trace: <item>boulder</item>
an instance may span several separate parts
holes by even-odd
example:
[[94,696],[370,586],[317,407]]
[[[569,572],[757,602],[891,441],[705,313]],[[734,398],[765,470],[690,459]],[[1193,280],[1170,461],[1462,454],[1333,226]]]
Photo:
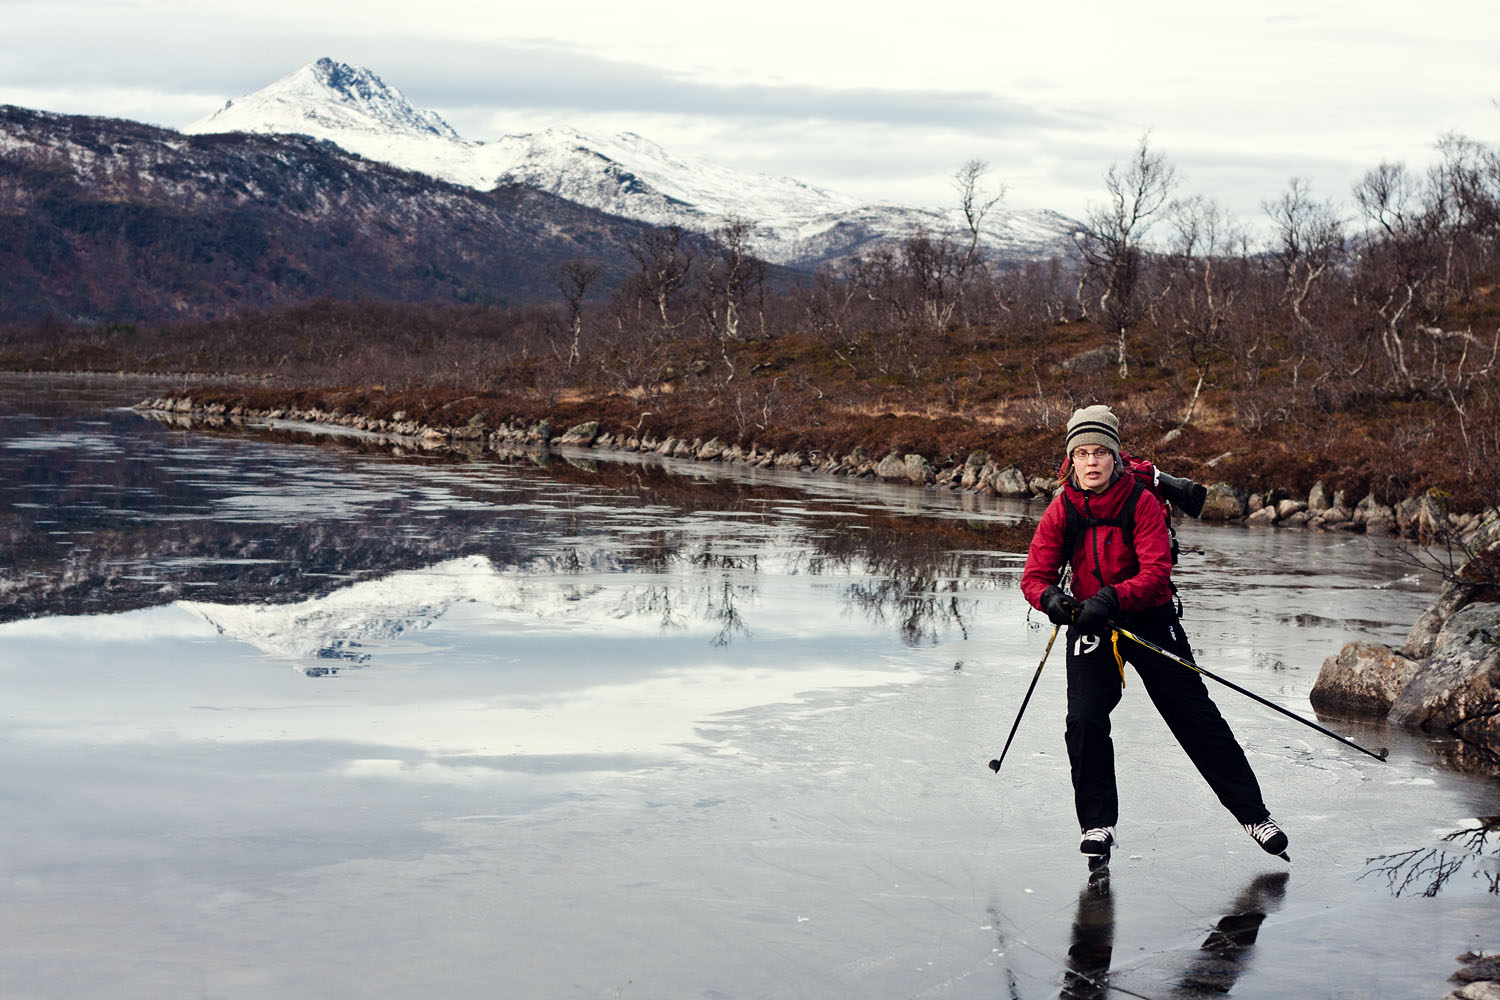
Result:
[[1392,508],[1379,502],[1373,494],[1369,494],[1357,504],[1352,513],[1352,519],[1357,523],[1368,524],[1373,521],[1386,522],[1395,522],[1395,513]]
[[1278,519],[1285,519],[1290,517],[1295,514],[1305,511],[1308,505],[1305,502],[1288,498],[1279,501],[1276,505],[1276,510]]
[[1392,721],[1429,730],[1445,730],[1461,736],[1489,742],[1500,736],[1500,603],[1472,604],[1455,612],[1442,626],[1435,641],[1433,654],[1403,689],[1389,712]]
[[1312,705],[1316,710],[1383,716],[1389,711],[1406,685],[1420,668],[1420,664],[1382,644],[1356,641],[1347,643],[1339,653],[1325,660],[1309,696]]
[[714,460],[720,458],[726,450],[725,444],[715,436],[702,445],[697,451],[695,457],[700,460]]
[[1102,346],[1075,355],[1061,362],[1057,367],[1065,372],[1081,375],[1095,375],[1111,371],[1118,363],[1118,350],[1110,346]]
[[1394,507],[1397,528],[1402,535],[1415,535],[1421,507],[1421,500],[1416,497],[1410,497],[1397,503]]
[[1307,503],[1307,509],[1315,514],[1327,509],[1331,505],[1324,482],[1320,480],[1311,489]]
[[1434,540],[1446,537],[1450,526],[1446,495],[1434,490],[1428,490],[1420,499],[1416,528],[1417,538],[1425,540]]
[[905,478],[912,483],[923,484],[932,482],[935,478],[933,468],[924,456],[916,454],[906,454],[902,460],[905,467]]
[[906,464],[904,458],[893,451],[881,460],[875,468],[875,475],[882,479],[893,480],[905,479],[906,474]]
[[984,467],[990,461],[988,453],[983,451],[973,451],[967,458],[962,468],[959,481],[961,486],[966,489],[972,489],[978,482]]
[[1012,465],[1000,470],[994,475],[993,481],[994,489],[998,495],[1009,497],[1028,497],[1032,495],[1031,486],[1024,474],[1018,467]]
[[1336,504],[1331,506],[1319,515],[1323,525],[1330,527],[1345,523],[1352,523],[1352,512],[1340,504]]
[[1221,482],[1208,486],[1207,497],[1200,518],[1205,521],[1226,521],[1245,516],[1246,508],[1244,495],[1229,483]]
[[1440,1000],[1500,1000],[1500,981],[1490,980],[1479,980],[1467,984],[1444,995]]
[[1264,506],[1252,512],[1246,519],[1246,524],[1266,526],[1274,525],[1278,519],[1278,513],[1275,506]]

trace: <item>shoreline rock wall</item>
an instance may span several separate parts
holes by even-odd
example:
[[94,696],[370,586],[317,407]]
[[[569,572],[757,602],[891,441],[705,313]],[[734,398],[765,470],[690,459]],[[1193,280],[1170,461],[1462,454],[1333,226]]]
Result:
[[[495,428],[478,420],[455,426],[423,424],[398,411],[388,419],[334,410],[275,408],[263,410],[217,404],[199,405],[188,396],[168,396],[140,401],[135,410],[208,425],[286,421],[345,428],[431,451],[512,453],[518,449],[561,447],[591,448],[787,469],[951,489],[1017,499],[1046,499],[1054,493],[1056,479],[1050,474],[1032,474],[977,450],[958,463],[937,468],[923,455],[894,452],[876,457],[857,447],[842,457],[817,450],[784,452],[726,443],[717,437],[691,439],[603,429],[597,421],[586,421],[559,432],[544,419],[528,425],[518,420]],[[1351,504],[1344,491],[1331,492],[1319,481],[1304,499],[1282,489],[1250,494],[1228,482],[1209,483],[1201,520],[1242,523],[1254,527],[1302,527],[1468,543],[1484,521],[1500,516],[1496,509],[1464,514],[1449,512],[1443,494],[1434,491],[1387,506],[1371,495]]]

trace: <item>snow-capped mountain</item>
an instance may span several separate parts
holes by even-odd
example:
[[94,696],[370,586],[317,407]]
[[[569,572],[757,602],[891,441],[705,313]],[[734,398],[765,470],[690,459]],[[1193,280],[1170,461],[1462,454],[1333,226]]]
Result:
[[[746,172],[696,159],[676,157],[649,140],[629,132],[602,139],[565,128],[505,136],[487,143],[464,139],[436,113],[418,109],[369,70],[323,58],[187,126],[188,134],[238,132],[312,135],[358,155],[481,190],[509,183],[523,184],[602,211],[658,225],[673,224],[706,232],[735,217],[755,225],[755,249],[772,262],[805,265],[850,256],[877,242],[907,236],[920,229],[940,235],[962,228],[957,212],[872,203],[788,178]],[[1054,212],[995,212],[982,234],[989,252],[999,258],[1035,258],[1058,253],[1075,224]]]

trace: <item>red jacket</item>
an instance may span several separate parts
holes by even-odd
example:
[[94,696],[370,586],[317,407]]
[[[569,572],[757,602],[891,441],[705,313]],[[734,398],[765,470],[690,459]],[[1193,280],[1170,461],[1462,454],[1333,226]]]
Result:
[[[1122,527],[1097,526],[1085,529],[1072,556],[1073,577],[1072,590],[1078,601],[1086,600],[1106,584],[1115,586],[1121,612],[1143,611],[1169,603],[1172,599],[1170,542],[1160,502],[1148,488],[1138,494],[1134,518],[1133,545],[1126,544]],[[1046,509],[1031,542],[1021,584],[1025,600],[1040,610],[1040,598],[1047,588],[1059,582],[1065,557],[1063,551],[1066,512],[1063,504],[1071,504],[1081,517],[1115,518],[1132,492],[1135,477],[1124,473],[1100,494],[1090,494],[1070,482]]]

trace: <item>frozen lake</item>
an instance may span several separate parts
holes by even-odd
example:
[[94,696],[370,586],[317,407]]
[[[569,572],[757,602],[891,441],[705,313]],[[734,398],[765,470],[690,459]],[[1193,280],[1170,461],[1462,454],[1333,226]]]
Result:
[[[808,475],[672,462],[437,460],[343,443],[176,430],[122,408],[165,387],[127,382],[0,377],[0,803],[0,995],[7,998],[274,997],[800,998],[871,997],[1441,997],[1462,950],[1500,948],[1497,780],[1451,744],[1351,720],[1322,721],[1360,744],[1392,750],[1383,764],[1211,683],[1291,841],[1292,866],[1263,854],[1211,797],[1131,676],[1114,718],[1123,811],[1111,881],[1090,887],[1077,845],[1062,735],[1062,649],[1054,649],[1001,774],[985,767],[998,752],[1052,630],[1020,598],[1018,553],[1041,506]],[[1388,539],[1189,523],[1182,528],[1184,620],[1204,666],[1304,716],[1321,660],[1355,637],[1398,643],[1438,586]]]

